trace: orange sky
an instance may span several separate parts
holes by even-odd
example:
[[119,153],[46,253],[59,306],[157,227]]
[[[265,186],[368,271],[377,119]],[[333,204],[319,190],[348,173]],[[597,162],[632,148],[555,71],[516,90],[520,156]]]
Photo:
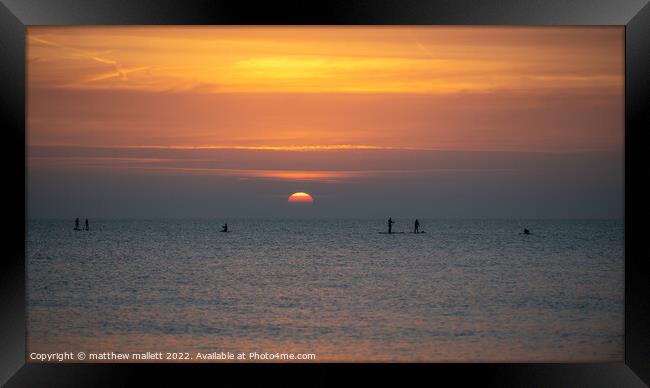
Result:
[[[293,216],[293,209],[317,217],[408,215],[423,217],[620,217],[622,213],[624,122],[624,29],[618,27],[27,27],[27,116],[29,217],[64,217],[82,213],[92,217],[155,217]],[[302,191],[314,195],[313,206],[286,209],[288,195]]]
[[613,49],[622,54],[623,28],[470,28],[448,27],[422,28],[391,27],[375,28],[302,27],[230,28],[89,27],[30,27],[28,36],[31,86],[79,89],[122,89],[146,91],[188,91],[208,93],[239,92],[348,92],[443,93],[568,87],[621,86],[622,57],[611,55]]
[[622,143],[623,28],[432,27],[28,27],[28,136],[31,145],[208,147],[263,148],[290,150],[325,150],[335,148],[408,148],[446,150],[501,150],[556,151],[619,149]]

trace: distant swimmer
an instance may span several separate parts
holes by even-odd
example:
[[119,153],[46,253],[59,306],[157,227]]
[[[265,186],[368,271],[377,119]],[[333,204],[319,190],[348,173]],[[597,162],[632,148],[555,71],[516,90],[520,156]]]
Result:
[[393,221],[391,217],[389,217],[388,222],[388,233],[391,234],[392,232],[392,226],[395,222]]
[[418,219],[416,219],[414,223],[414,233],[420,233],[420,223]]
[[228,232],[228,227],[227,223],[223,225],[222,228],[221,232]]
[[523,231],[524,236],[525,235],[529,235],[531,234],[529,230],[525,228]]
[[74,230],[76,231],[81,230],[79,226],[79,218],[76,218],[75,221],[75,226]]
[[89,222],[87,218],[85,221],[85,230],[88,231],[89,231]]

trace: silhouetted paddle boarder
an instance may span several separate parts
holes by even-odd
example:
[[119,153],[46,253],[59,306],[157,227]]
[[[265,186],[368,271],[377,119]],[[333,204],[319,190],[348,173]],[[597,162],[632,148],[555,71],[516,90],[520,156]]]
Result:
[[525,235],[529,235],[531,234],[529,230],[525,228],[524,227],[523,234]]
[[79,226],[79,218],[76,218],[75,221],[75,226],[74,230],[76,231],[81,230]]
[[418,219],[416,219],[414,223],[414,233],[420,233],[420,223]]
[[227,234],[228,230],[228,227],[227,223],[223,225],[222,228],[221,232],[226,232]]
[[395,222],[393,221],[391,217],[389,217],[387,224],[388,222],[388,234],[391,234],[392,232],[392,226]]
[[89,222],[87,218],[85,221],[85,230],[88,231],[89,231]]

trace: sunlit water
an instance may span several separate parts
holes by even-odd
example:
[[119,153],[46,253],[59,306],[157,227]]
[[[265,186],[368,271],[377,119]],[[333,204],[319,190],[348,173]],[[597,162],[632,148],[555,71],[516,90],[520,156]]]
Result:
[[[175,221],[91,220],[91,232],[73,231],[71,220],[33,220],[28,223],[28,347],[30,352],[56,351],[193,352],[246,352],[315,353],[318,361],[623,361],[624,266],[623,221],[421,220],[426,234],[381,234],[385,220],[227,220],[232,233],[218,233],[220,221],[197,220]],[[393,229],[403,231],[410,227],[410,221],[400,219]],[[534,233],[528,236],[518,234],[525,226]]]

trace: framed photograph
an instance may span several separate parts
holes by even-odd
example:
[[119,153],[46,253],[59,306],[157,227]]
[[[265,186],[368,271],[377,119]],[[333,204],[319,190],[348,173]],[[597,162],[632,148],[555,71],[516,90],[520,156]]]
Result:
[[345,2],[257,5],[231,2],[3,1],[0,10],[4,130],[8,134],[9,224],[2,274],[3,315],[2,382],[8,386],[124,385],[139,373],[178,377],[179,368],[190,373],[263,368],[265,375],[294,369],[339,368],[372,371],[375,378],[403,369],[503,386],[645,386],[650,380],[648,269],[631,216],[642,211],[635,156],[643,155],[641,137],[647,126],[650,8],[645,1],[553,2]]

